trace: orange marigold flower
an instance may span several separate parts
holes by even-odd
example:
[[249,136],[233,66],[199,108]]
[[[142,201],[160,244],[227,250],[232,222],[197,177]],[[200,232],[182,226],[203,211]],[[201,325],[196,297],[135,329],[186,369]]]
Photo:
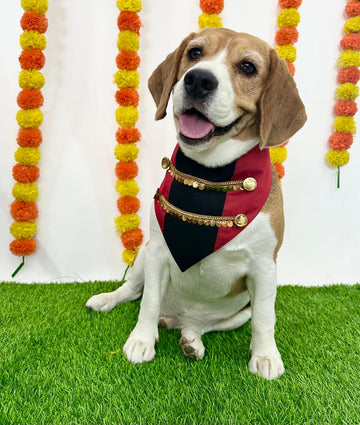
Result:
[[43,96],[40,90],[34,89],[24,89],[18,93],[17,102],[20,108],[25,109],[34,109],[39,108],[43,106],[44,100]]
[[351,83],[356,85],[360,78],[360,71],[358,68],[354,67],[345,67],[340,70],[338,74],[338,82],[341,84],[347,83]]
[[135,143],[141,140],[141,134],[140,132],[137,128],[133,127],[124,127],[126,128],[119,127],[116,133],[116,139],[119,144]]
[[124,31],[125,30],[135,32],[138,36],[140,33],[140,29],[142,24],[139,16],[136,12],[126,11],[121,11],[118,18],[118,27],[120,31]]
[[38,49],[30,49],[28,50],[23,50],[19,57],[19,61],[22,69],[30,70],[33,69],[39,70],[44,67],[45,61],[45,57],[42,51]]
[[26,11],[23,15],[20,22],[21,26],[24,31],[36,31],[40,33],[45,33],[48,27],[48,22],[47,18],[44,14],[40,14],[34,11]]
[[275,168],[276,172],[278,176],[279,181],[280,180],[284,177],[285,173],[285,169],[283,165],[280,163],[276,164],[273,164]]
[[359,1],[350,1],[346,4],[345,11],[346,13],[349,18],[351,18],[360,15],[360,5]]
[[342,49],[347,50],[347,49],[354,50],[360,50],[360,34],[358,33],[351,33],[346,35],[342,38],[340,44],[342,48]]
[[136,197],[130,197],[126,196],[128,197],[122,197],[118,199],[117,204],[118,209],[121,214],[133,214],[137,212],[139,210],[140,206],[140,202],[138,198]]
[[9,248],[13,255],[20,256],[26,256],[30,255],[36,251],[36,241],[33,239],[22,239],[20,240],[15,240],[11,242]]
[[224,7],[224,0],[200,0],[200,7],[203,12],[209,14],[215,14],[219,15],[222,11]]
[[136,248],[140,246],[143,240],[143,235],[142,230],[138,228],[136,229],[124,232],[121,234],[121,238],[124,246],[126,249],[131,250]]
[[35,202],[27,202],[16,200],[11,204],[10,208],[10,212],[14,220],[19,221],[35,221],[38,216],[38,208]]
[[292,63],[287,61],[287,66],[289,71],[292,76],[296,75],[295,74],[295,65]]
[[40,173],[39,168],[36,166],[29,166],[20,164],[16,164],[13,168],[13,177],[17,182],[22,183],[33,183],[38,180]]
[[140,58],[136,52],[134,51],[127,50],[124,50],[120,51],[116,58],[116,63],[118,68],[120,69],[131,70],[135,70],[139,67],[140,63]]
[[298,30],[294,27],[281,27],[276,33],[275,37],[275,41],[277,45],[287,45],[296,43],[298,40],[299,35]]
[[115,168],[116,176],[121,180],[128,180],[133,179],[137,176],[138,172],[138,167],[135,161],[127,162],[121,162],[119,161],[116,165],[116,170]]
[[338,100],[334,106],[333,111],[335,116],[354,116],[357,112],[357,105],[355,101],[347,100]]
[[139,93],[133,88],[123,88],[119,90],[115,93],[115,98],[118,104],[122,106],[132,106],[137,107],[139,103]]
[[38,128],[20,128],[18,132],[17,139],[17,141],[20,147],[39,147],[39,146],[42,142],[42,134],[40,129]]
[[279,0],[278,3],[279,7],[282,8],[295,8],[297,9],[302,4],[302,0]]
[[329,139],[329,147],[334,150],[338,150],[342,151],[346,150],[350,148],[353,142],[353,134],[349,133],[333,132]]

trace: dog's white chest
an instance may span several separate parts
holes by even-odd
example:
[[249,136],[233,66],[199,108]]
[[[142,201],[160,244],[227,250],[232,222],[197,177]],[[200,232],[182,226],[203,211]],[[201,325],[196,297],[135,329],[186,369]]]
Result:
[[170,253],[159,228],[157,228],[157,238],[162,241],[162,250],[168,258],[170,270],[170,280],[163,298],[161,309],[161,314],[167,316],[175,316],[186,325],[190,325],[193,321],[200,325],[210,320],[220,320],[230,317],[242,309],[249,302],[249,296],[246,286],[246,280],[252,276],[256,262],[261,255],[267,255],[276,247],[276,239],[272,230],[268,214],[260,213],[247,229],[217,251],[200,261],[184,272],[181,272]]

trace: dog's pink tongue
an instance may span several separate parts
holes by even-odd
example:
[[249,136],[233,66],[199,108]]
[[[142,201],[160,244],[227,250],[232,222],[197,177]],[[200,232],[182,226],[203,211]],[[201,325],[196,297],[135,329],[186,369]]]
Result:
[[201,115],[195,112],[190,112],[179,115],[179,127],[181,134],[188,138],[195,139],[200,139],[204,137],[214,130],[214,125],[207,120]]

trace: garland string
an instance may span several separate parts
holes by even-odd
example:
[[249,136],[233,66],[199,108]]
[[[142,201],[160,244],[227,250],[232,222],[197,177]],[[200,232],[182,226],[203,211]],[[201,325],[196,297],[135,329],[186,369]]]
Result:
[[335,95],[336,101],[333,111],[336,118],[333,123],[334,131],[331,135],[328,142],[330,149],[327,154],[326,158],[329,165],[337,169],[337,188],[340,188],[340,168],[348,163],[350,159],[350,155],[348,151],[353,142],[353,137],[356,130],[356,126],[354,118],[358,108],[355,100],[359,95],[359,87],[356,85],[360,78],[360,0],[351,0],[346,3],[345,12],[347,19],[344,26],[344,35],[340,43],[341,51],[337,63],[339,70],[337,77],[338,84]]
[[[280,57],[286,60],[290,72],[293,77],[295,74],[295,68],[294,64],[297,54],[297,50],[294,45],[298,40],[299,34],[297,28],[300,21],[300,15],[297,9],[301,6],[302,0],[279,0],[278,5],[281,10],[277,17],[277,23],[279,28],[276,33],[275,37],[276,49]],[[287,142],[277,147],[270,148],[270,157],[278,176],[279,181],[285,176],[285,169],[283,163],[287,157]]]
[[14,221],[10,227],[10,232],[15,239],[11,242],[9,247],[12,254],[22,257],[22,262],[12,275],[13,278],[25,264],[24,257],[30,255],[36,251],[36,242],[34,238],[37,231],[37,225],[38,209],[36,203],[38,196],[38,188],[36,184],[40,173],[37,165],[40,160],[40,153],[39,146],[42,142],[42,134],[39,128],[43,121],[43,115],[40,109],[43,105],[44,99],[41,90],[45,83],[45,78],[40,71],[46,62],[43,52],[46,46],[46,39],[45,34],[48,24],[45,14],[48,8],[48,0],[20,0],[24,13],[20,22],[23,32],[20,36],[20,45],[22,49],[19,59],[21,70],[19,77],[19,85],[21,90],[17,98],[18,105],[21,109],[17,113],[16,118],[20,128],[18,133],[17,140],[19,147],[16,151],[14,156],[17,163],[13,168],[13,177],[16,182],[13,187],[12,194],[15,199],[10,206],[10,212]]
[[119,30],[117,45],[119,52],[116,58],[116,62],[118,70],[114,76],[114,81],[117,85],[118,89],[115,96],[116,101],[119,105],[115,112],[116,121],[119,127],[116,133],[117,144],[115,148],[115,156],[118,161],[115,170],[117,178],[116,189],[120,196],[116,205],[121,215],[115,219],[116,228],[125,249],[122,255],[124,262],[131,266],[143,240],[143,233],[139,227],[140,220],[137,214],[140,207],[140,201],[136,196],[140,190],[135,180],[138,173],[138,167],[136,161],[139,151],[136,143],[140,141],[141,135],[139,131],[135,126],[139,116],[137,108],[139,103],[139,95],[137,90],[140,82],[140,77],[137,70],[140,64],[140,59],[138,55],[141,21],[138,14],[143,6],[141,0],[117,0],[117,6],[120,11],[117,22]]

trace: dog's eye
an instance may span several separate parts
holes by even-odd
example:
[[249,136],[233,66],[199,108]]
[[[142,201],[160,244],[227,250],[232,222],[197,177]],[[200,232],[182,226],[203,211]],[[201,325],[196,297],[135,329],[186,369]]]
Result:
[[195,61],[200,59],[202,55],[202,49],[198,47],[193,47],[195,48],[192,48],[188,51],[187,56],[190,61]]
[[251,76],[257,73],[257,68],[255,64],[250,61],[242,61],[237,67],[238,71],[246,75],[247,76]]

